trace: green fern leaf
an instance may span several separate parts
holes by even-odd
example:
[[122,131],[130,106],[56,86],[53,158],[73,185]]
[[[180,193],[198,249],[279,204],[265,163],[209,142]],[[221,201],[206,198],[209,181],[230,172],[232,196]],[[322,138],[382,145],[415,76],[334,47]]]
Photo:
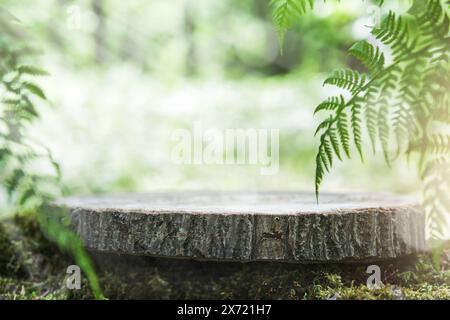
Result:
[[323,144],[326,157],[330,170],[333,164],[333,149],[331,141],[329,140],[325,137],[323,140]]
[[375,47],[371,44],[364,40],[365,41],[359,41],[354,44],[349,50],[349,54],[355,57],[363,63],[367,68],[370,72],[372,74],[378,71],[383,69],[385,62],[384,54],[383,54],[378,47]]
[[320,132],[326,129],[328,129],[333,122],[333,117],[331,114],[329,117],[324,120],[324,121],[320,123],[316,130],[315,134],[314,134],[315,136]]
[[272,10],[272,18],[277,32],[279,37],[280,47],[282,47],[286,31],[302,16],[310,9],[313,9],[314,5],[314,0],[270,0],[270,6]]
[[371,143],[373,152],[376,153],[376,144],[378,133],[377,123],[378,119],[378,115],[376,105],[376,100],[379,96],[377,88],[373,87],[367,91],[365,98],[366,102],[365,107],[365,114],[366,126]]
[[22,85],[23,87],[33,94],[45,100],[47,99],[45,94],[43,90],[37,85],[31,82],[24,82]]
[[348,158],[350,158],[350,135],[348,123],[347,116],[346,112],[343,109],[337,116],[336,125],[341,144],[345,153]]
[[384,44],[391,48],[395,59],[397,59],[408,54],[412,52],[409,33],[408,25],[404,17],[398,17],[391,11],[383,22],[380,28],[374,28],[371,33],[379,40]]
[[320,185],[322,182],[325,174],[325,170],[329,170],[327,162],[323,144],[322,143],[319,147],[318,152],[316,156],[316,163],[315,184],[315,193],[317,201],[318,201],[319,197],[319,191]]
[[351,122],[353,133],[354,142],[361,159],[362,162],[363,160],[362,140],[361,133],[361,125],[362,121],[361,116],[361,106],[359,103],[355,102],[351,104]]
[[338,136],[336,132],[335,128],[330,128],[329,131],[329,135],[330,141],[332,145],[334,151],[339,160],[343,161],[342,160],[340,149],[340,145]]
[[336,86],[342,89],[348,90],[350,92],[354,94],[355,93],[362,89],[366,82],[366,75],[353,70],[345,69],[347,70],[339,70],[334,72],[331,77],[327,78],[323,84],[328,84]]
[[18,189],[22,180],[26,178],[26,176],[22,169],[15,169],[11,175],[8,178],[5,183],[7,191],[10,196]]
[[389,149],[390,128],[389,123],[388,115],[389,113],[387,105],[387,101],[382,101],[381,103],[381,107],[379,108],[378,117],[378,121],[377,125],[378,125],[379,140],[380,140],[383,153],[385,160],[388,165],[390,164]]
[[393,131],[395,135],[397,143],[397,148],[396,157],[398,157],[405,146],[412,138],[414,134],[414,119],[410,109],[404,102],[400,102],[395,106],[396,110],[394,113],[392,124]]
[[26,74],[34,76],[46,76],[50,74],[46,71],[40,68],[34,66],[28,65],[22,65],[18,67],[17,70],[20,74]]
[[314,114],[315,114],[320,111],[325,110],[331,111],[336,110],[340,107],[341,107],[345,104],[344,97],[341,95],[337,97],[333,97],[335,96],[329,98],[325,101],[317,106],[314,112]]

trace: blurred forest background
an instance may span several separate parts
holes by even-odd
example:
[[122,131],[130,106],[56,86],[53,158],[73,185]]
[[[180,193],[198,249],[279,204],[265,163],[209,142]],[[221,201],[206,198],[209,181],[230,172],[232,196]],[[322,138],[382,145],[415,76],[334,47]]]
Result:
[[[379,14],[371,1],[318,1],[313,13],[305,16],[286,36],[282,56],[271,20],[268,0],[194,0],[127,0],[0,0],[1,6],[19,19],[36,48],[41,50],[36,62],[52,75],[39,80],[49,99],[50,105],[40,101],[39,110],[41,117],[31,129],[32,137],[48,146],[62,167],[63,181],[71,194],[106,192],[186,189],[255,190],[264,189],[313,190],[316,144],[313,134],[319,119],[312,117],[315,106],[330,94],[330,89],[321,84],[331,71],[341,67],[352,66],[357,62],[348,57],[347,50],[356,40],[368,38],[370,30],[367,26],[375,24]],[[277,175],[261,176],[258,166],[177,165],[171,162],[172,132],[178,128],[190,128],[196,120],[202,121],[203,128],[267,128],[280,129],[280,169]],[[389,169],[380,154],[361,163],[357,157],[338,166],[325,180],[322,191],[376,191],[420,194],[420,186],[414,163],[409,168],[405,161],[398,161]],[[401,1],[391,1],[383,9],[402,9]]]

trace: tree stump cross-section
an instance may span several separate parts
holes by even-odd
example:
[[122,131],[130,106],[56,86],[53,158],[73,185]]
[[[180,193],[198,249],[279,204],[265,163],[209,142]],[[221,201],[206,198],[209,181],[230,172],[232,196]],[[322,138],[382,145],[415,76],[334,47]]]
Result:
[[397,258],[412,255],[426,250],[425,239],[425,215],[420,206],[407,198],[383,194],[345,193],[322,193],[318,205],[313,193],[283,192],[170,192],[162,193],[102,195],[66,198],[54,204],[67,210],[74,229],[83,240],[87,248],[95,251],[163,257],[220,260],[245,262],[254,261],[274,261],[307,263],[338,262],[364,262]]

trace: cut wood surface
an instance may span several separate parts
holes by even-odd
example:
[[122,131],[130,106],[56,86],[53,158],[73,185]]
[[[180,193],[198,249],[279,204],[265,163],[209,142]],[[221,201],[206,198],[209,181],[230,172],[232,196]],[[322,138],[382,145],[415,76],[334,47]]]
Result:
[[425,250],[425,218],[423,210],[411,199],[384,194],[344,193],[322,193],[318,205],[313,193],[289,192],[173,192],[163,193],[100,195],[68,198],[55,202],[56,206],[67,209],[74,229],[81,237],[89,249],[98,251],[166,257],[243,261],[272,260],[290,262],[325,262],[382,260],[411,255]]

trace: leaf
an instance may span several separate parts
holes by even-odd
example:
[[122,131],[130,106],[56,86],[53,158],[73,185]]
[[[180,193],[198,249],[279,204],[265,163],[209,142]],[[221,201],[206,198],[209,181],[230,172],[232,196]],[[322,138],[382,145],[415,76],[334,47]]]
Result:
[[375,47],[371,44],[365,40],[361,41],[357,41],[349,50],[349,54],[355,57],[365,65],[370,72],[372,74],[383,69],[385,62],[384,54],[381,51],[379,47]]
[[410,39],[410,34],[408,24],[405,19],[405,18],[401,16],[397,17],[394,12],[390,11],[386,19],[384,19],[380,28],[373,28],[372,33],[375,37],[383,43],[391,48],[395,59],[398,59],[402,57],[411,53],[412,51]]
[[34,197],[36,196],[36,191],[33,186],[29,185],[19,196],[19,198],[18,203],[22,206],[23,206]]
[[338,135],[339,135],[340,141],[344,151],[348,158],[350,158],[350,135],[348,125],[347,115],[345,111],[344,110],[338,114],[336,123]]
[[351,122],[353,133],[354,142],[361,159],[362,162],[363,160],[362,140],[361,135],[361,126],[362,122],[361,115],[361,106],[360,104],[355,102],[356,103],[352,103],[351,108]]
[[378,126],[379,140],[380,140],[383,153],[385,160],[388,165],[390,165],[389,150],[389,145],[390,129],[388,115],[388,110],[387,105],[386,103],[382,103],[378,113]]
[[16,190],[17,190],[21,182],[26,176],[22,169],[15,169],[11,175],[6,181],[5,183],[7,191],[10,197]]
[[325,152],[324,152],[322,144],[321,145],[318,150],[318,152],[316,156],[316,163],[315,184],[315,193],[317,201],[319,200],[319,191],[320,185],[323,179],[325,171],[328,167],[327,168],[326,157]]
[[379,97],[377,88],[370,88],[367,92],[365,99],[366,103],[365,104],[365,118],[366,122],[365,122],[370,140],[371,142],[373,154],[376,152],[376,144],[378,132],[377,123],[378,115],[376,105],[376,99]]
[[319,125],[316,130],[314,135],[316,135],[320,132],[326,129],[328,129],[333,122],[333,116],[331,115],[321,123]]
[[342,160],[340,149],[339,139],[337,135],[336,131],[334,128],[330,128],[329,133],[329,137],[335,153],[339,160],[343,161]]
[[366,75],[353,70],[347,69],[345,70],[340,70],[336,71],[328,78],[323,83],[326,84],[334,85],[338,87],[349,91],[354,94],[362,89],[366,82]]
[[340,107],[341,107],[345,104],[344,97],[341,95],[337,97],[331,97],[329,98],[325,101],[317,106],[314,112],[314,114],[315,114],[320,111],[325,110],[331,111],[336,110]]
[[43,90],[37,85],[33,83],[29,82],[24,82],[22,85],[23,87],[33,94],[45,100],[47,99],[45,94]]
[[314,5],[314,0],[271,0],[270,5],[272,12],[272,18],[279,38],[280,48],[283,46],[285,34],[289,28],[291,28],[294,23],[310,9],[313,9]]
[[50,74],[46,71],[40,68],[34,66],[28,65],[22,65],[18,67],[17,71],[22,74],[26,74],[36,76],[46,76]]

